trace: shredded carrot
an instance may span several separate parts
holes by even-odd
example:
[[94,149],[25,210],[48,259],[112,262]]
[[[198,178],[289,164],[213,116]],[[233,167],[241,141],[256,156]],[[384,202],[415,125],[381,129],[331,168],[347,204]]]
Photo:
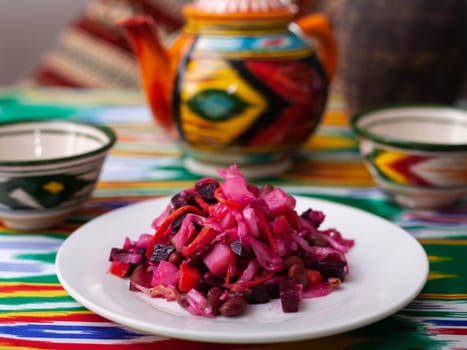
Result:
[[196,194],[194,198],[196,202],[202,209],[205,213],[209,213],[210,215],[211,206],[198,194]]
[[201,251],[207,247],[218,234],[218,232],[214,230],[207,226],[204,226],[199,233],[192,242],[188,245],[182,248],[180,252],[183,256],[188,257],[193,256]]
[[274,276],[275,272],[270,272],[264,276],[260,276],[253,279],[249,281],[232,283],[227,283],[223,285],[225,287],[230,289],[231,288],[237,286],[244,288],[251,288],[262,284],[270,279]]
[[263,233],[271,248],[273,252],[277,251],[276,243],[274,239],[273,235],[270,229],[269,225],[263,212],[260,210],[255,209],[256,216],[258,217],[259,223],[260,228],[262,233]]

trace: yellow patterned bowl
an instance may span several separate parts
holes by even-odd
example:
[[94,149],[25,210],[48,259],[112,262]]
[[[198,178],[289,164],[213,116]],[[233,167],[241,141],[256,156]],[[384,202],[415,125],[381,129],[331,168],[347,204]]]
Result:
[[360,150],[364,160],[375,180],[394,201],[406,207],[424,209],[437,208],[452,205],[467,195],[467,111],[447,106],[396,106],[394,107],[381,107],[362,112],[352,117],[351,126],[359,141]]
[[59,224],[82,205],[91,195],[100,174],[106,155],[116,140],[115,134],[109,127],[74,121],[49,119],[50,120],[27,120],[16,122],[0,122],[0,221],[6,226],[15,230],[39,230]]

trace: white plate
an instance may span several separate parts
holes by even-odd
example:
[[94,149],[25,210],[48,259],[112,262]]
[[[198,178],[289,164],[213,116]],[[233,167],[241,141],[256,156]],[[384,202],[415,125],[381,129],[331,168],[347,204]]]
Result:
[[265,343],[301,340],[326,336],[354,329],[375,322],[396,312],[413,300],[425,285],[429,269],[426,253],[419,243],[407,232],[395,225],[379,217],[357,209],[326,201],[297,196],[297,211],[301,212],[310,207],[324,212],[327,217],[322,227],[335,227],[347,238],[355,239],[356,244],[348,254],[350,274],[339,290],[323,298],[306,299],[302,302],[300,311],[296,313],[282,313],[279,300],[266,304],[251,306],[246,314],[237,318],[217,317],[213,319],[191,315],[175,302],[149,298],[141,293],[129,292],[129,281],[108,274],[108,258],[111,247],[121,247],[125,236],[135,239],[143,232],[151,232],[150,223],[168,204],[167,198],[146,201],[118,209],[103,215],[77,229],[63,244],[57,254],[56,264],[58,277],[63,286],[73,298],[87,308],[106,318],[139,331],[176,338],[212,342],[239,343]]

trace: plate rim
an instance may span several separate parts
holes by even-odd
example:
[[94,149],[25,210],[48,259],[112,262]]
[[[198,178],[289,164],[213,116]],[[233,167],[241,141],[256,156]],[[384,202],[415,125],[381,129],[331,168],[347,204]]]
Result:
[[[403,308],[416,298],[425,285],[429,275],[429,263],[427,254],[420,242],[406,230],[394,223],[384,218],[364,210],[333,201],[316,198],[312,196],[294,195],[297,200],[313,201],[316,207],[321,203],[346,210],[355,211],[361,215],[368,216],[386,223],[411,239],[424,259],[419,261],[422,273],[416,287],[395,305],[388,307],[385,311],[349,324],[338,325],[316,334],[290,331],[287,335],[274,336],[242,337],[219,334],[207,336],[196,331],[182,332],[172,327],[159,327],[156,332],[154,327],[147,327],[146,322],[116,315],[113,311],[107,309],[89,300],[76,291],[68,282],[63,273],[60,262],[68,246],[85,234],[91,225],[95,225],[96,220],[105,220],[110,216],[116,215],[127,210],[131,207],[134,211],[139,206],[144,207],[156,202],[168,204],[169,196],[165,196],[144,200],[111,210],[95,218],[81,226],[70,234],[58,249],[55,262],[57,276],[60,283],[70,296],[84,307],[122,326],[152,335],[195,341],[202,341],[212,343],[251,344],[282,342],[315,339],[338,334],[363,327],[381,320],[395,313]],[[197,317],[192,315],[186,314],[190,317]],[[123,237],[131,234],[121,235]]]

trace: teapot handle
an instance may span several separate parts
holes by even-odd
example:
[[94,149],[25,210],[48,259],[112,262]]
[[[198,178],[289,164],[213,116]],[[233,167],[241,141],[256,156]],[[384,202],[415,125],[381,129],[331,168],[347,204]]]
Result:
[[301,17],[295,20],[295,23],[307,37],[314,38],[318,41],[318,53],[321,59],[329,80],[331,80],[336,73],[337,65],[337,45],[330,22],[326,16],[322,14],[317,13]]

